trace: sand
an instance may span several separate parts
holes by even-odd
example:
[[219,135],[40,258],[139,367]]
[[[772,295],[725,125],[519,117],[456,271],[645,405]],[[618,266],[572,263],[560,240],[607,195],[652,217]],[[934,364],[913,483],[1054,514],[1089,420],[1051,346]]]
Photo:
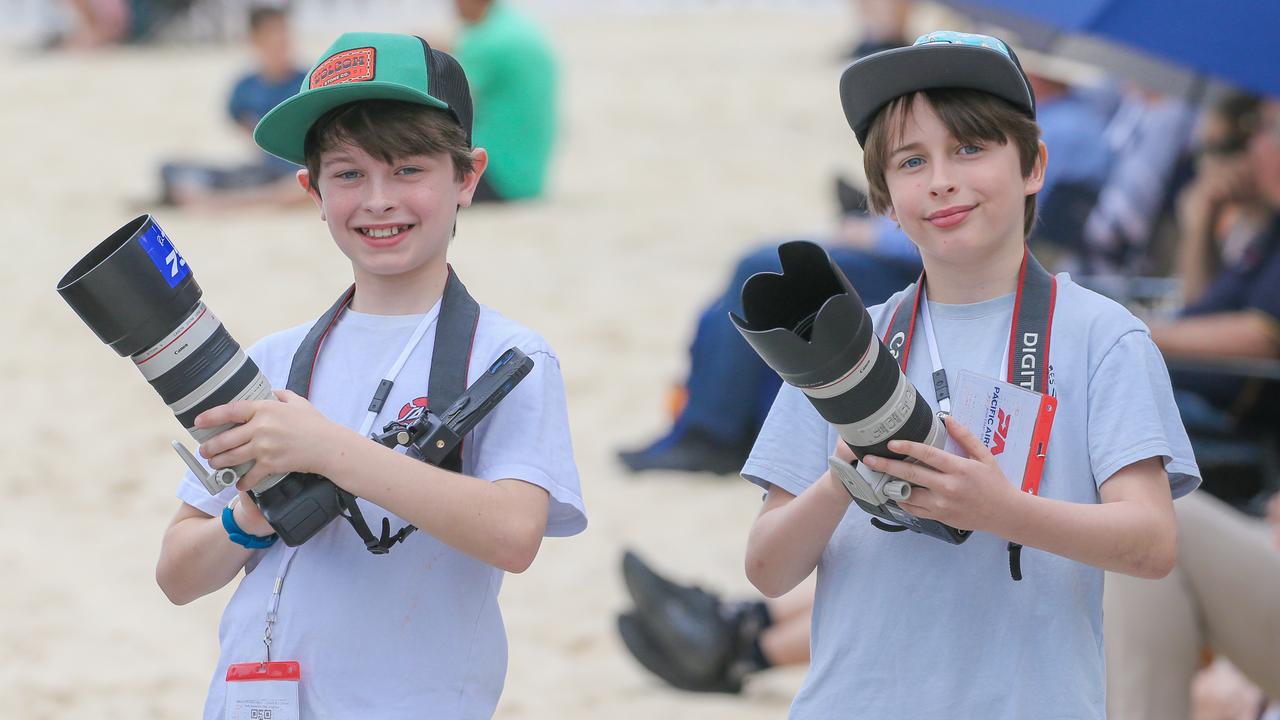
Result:
[[[741,570],[745,538],[761,495],[741,479],[677,474],[627,476],[614,451],[649,439],[665,428],[664,394],[684,374],[695,313],[726,281],[734,257],[765,239],[823,231],[833,217],[832,173],[858,173],[856,146],[839,110],[835,84],[853,24],[842,4],[736,9],[724,4],[696,11],[557,12],[545,18],[564,63],[564,120],[551,197],[539,203],[465,211],[450,257],[476,296],[542,333],[560,353],[590,526],[580,537],[548,540],[529,573],[509,577],[501,595],[510,641],[509,670],[499,718],[775,718],[783,715],[803,673],[793,671],[763,675],[740,697],[686,695],[669,690],[633,663],[614,632],[614,617],[625,605],[618,565],[623,548],[636,548],[661,568],[736,596],[752,592]],[[130,364],[99,343],[53,291],[57,279],[89,248],[136,214],[139,199],[156,193],[155,169],[162,158],[234,156],[244,150],[221,112],[222,95],[246,56],[239,46],[120,50],[91,55],[30,55],[11,45],[0,81],[0,128],[6,164],[0,186],[8,262],[0,263],[4,469],[0,559],[8,579],[0,600],[0,718],[188,718],[197,715],[216,656],[216,628],[228,589],[180,608],[169,605],[152,578],[162,532],[178,503],[173,493],[181,467],[167,444],[183,431]],[[313,209],[216,214],[161,210],[156,215],[194,269],[211,307],[242,344],[318,315],[351,275]],[[304,58],[328,44],[327,35],[305,38]]]

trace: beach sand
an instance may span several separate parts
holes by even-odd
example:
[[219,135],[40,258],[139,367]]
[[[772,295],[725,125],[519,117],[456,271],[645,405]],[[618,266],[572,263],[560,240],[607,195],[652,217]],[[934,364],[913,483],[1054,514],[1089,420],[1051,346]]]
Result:
[[[564,66],[563,125],[551,196],[536,203],[464,211],[450,258],[477,298],[541,332],[560,353],[590,526],[580,537],[546,540],[531,571],[507,578],[501,596],[510,642],[509,668],[499,718],[774,718],[783,716],[803,673],[787,670],[758,677],[741,697],[689,695],[671,691],[636,665],[617,640],[613,618],[625,606],[618,561],[624,548],[636,548],[661,569],[735,596],[754,595],[741,570],[746,535],[761,493],[739,478],[673,474],[628,476],[615,459],[616,448],[636,446],[666,429],[665,391],[684,376],[695,313],[719,291],[739,253],[765,240],[826,230],[834,217],[833,172],[859,176],[857,148],[840,111],[835,84],[854,25],[842,4],[802,8],[558,14],[545,19]],[[188,438],[129,362],[102,345],[53,291],[57,280],[83,253],[130,218],[156,190],[156,168],[163,157],[244,154],[242,143],[222,114],[222,96],[247,57],[240,47],[123,49],[91,55],[30,55],[13,48],[0,82],[5,169],[0,185],[7,262],[0,263],[4,466],[0,561],[8,578],[0,598],[0,718],[190,718],[198,714],[216,655],[217,623],[229,589],[176,608],[163,597],[152,576],[162,533],[178,503],[173,493],[182,468],[168,441]],[[209,305],[242,344],[315,317],[350,279],[350,269],[310,207],[219,215],[159,209],[157,218],[193,267]],[[307,37],[303,57],[309,58],[332,38]]]

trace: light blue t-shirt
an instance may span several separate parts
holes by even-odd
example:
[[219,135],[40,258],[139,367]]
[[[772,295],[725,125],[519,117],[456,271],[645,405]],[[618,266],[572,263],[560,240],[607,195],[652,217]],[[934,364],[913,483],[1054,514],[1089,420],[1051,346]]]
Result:
[[[1010,580],[1006,540],[978,531],[959,547],[912,532],[887,533],[875,528],[858,505],[851,505],[820,558],[812,630],[812,662],[791,712],[791,718],[857,717],[861,720],[948,717],[993,720],[1105,719],[1105,692],[1101,605],[1104,571],[1029,547],[1022,552],[1023,581]],[[1200,482],[1197,468],[1173,399],[1166,367],[1145,326],[1117,304],[1060,276],[1049,354],[1051,387],[1059,402],[1040,490],[1043,497],[1082,503],[1099,503],[1098,487],[1123,467],[1149,457],[1163,458],[1175,498],[1191,491]],[[837,436],[799,390],[783,385],[742,474],[750,481],[799,495],[824,473]],[[941,358],[952,388],[961,368],[996,377],[1008,341],[1014,295],[969,305],[929,304]],[[915,333],[907,375],[934,408],[931,361],[922,333]],[[869,310],[882,336],[891,312],[905,293]]]

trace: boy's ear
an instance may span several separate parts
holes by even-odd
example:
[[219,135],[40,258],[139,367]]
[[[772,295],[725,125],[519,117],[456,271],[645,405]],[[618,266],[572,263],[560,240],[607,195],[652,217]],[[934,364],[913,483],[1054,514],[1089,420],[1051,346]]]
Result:
[[458,203],[460,207],[470,207],[479,180],[487,167],[488,161],[487,151],[483,148],[474,148],[471,152],[473,170],[464,176],[459,191]]
[[305,168],[297,170],[296,179],[300,186],[314,202],[320,211],[322,221],[326,221],[322,200],[316,188],[312,186],[310,178],[309,171]]
[[1043,188],[1048,159],[1048,153],[1046,144],[1039,140],[1037,154],[1030,173],[1024,181],[1024,195],[1030,195],[1038,192]]

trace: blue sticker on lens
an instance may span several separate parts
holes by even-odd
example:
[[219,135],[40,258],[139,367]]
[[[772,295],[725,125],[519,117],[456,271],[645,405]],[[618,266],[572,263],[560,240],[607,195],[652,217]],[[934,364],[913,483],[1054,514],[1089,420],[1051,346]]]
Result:
[[153,222],[137,239],[139,243],[164,277],[171,288],[175,287],[190,274],[190,268],[167,236],[159,226]]

